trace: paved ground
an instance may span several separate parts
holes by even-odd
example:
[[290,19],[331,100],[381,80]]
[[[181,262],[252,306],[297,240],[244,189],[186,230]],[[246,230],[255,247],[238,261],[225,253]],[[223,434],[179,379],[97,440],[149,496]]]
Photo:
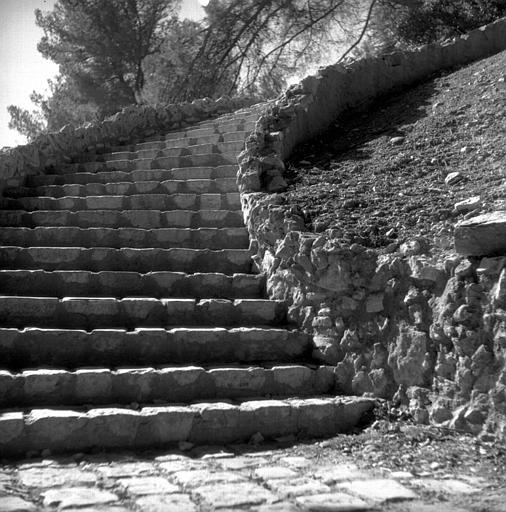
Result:
[[174,450],[139,454],[117,453],[52,457],[28,459],[19,462],[3,461],[0,467],[0,511],[7,512],[61,510],[87,512],[97,511],[122,512],[129,510],[171,512],[226,510],[272,511],[345,511],[368,510],[406,512],[506,512],[506,488],[473,473],[442,472],[432,465],[433,471],[394,471],[376,462],[372,463],[340,452],[334,440],[296,444],[282,449],[283,440],[275,445],[235,445],[231,447],[199,447],[188,451]]

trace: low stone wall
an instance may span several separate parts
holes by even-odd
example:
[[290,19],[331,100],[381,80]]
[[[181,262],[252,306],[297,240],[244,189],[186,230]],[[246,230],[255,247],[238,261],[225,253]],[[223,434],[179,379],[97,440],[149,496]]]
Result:
[[134,142],[148,137],[184,127],[231,112],[258,102],[258,98],[242,97],[233,98],[223,97],[216,100],[206,98],[187,103],[153,106],[133,105],[125,108],[111,117],[99,123],[90,123],[77,128],[67,126],[58,132],[41,135],[31,143],[0,151],[0,194],[5,186],[15,187],[21,185],[27,175],[36,174],[68,161],[74,156],[90,151],[96,151],[108,146],[114,146]]
[[288,301],[290,319],[314,337],[314,357],[336,366],[342,392],[383,397],[409,408],[417,421],[435,423],[475,433],[506,435],[506,257],[468,259],[455,255],[443,260],[436,259],[422,240],[413,240],[389,252],[367,249],[357,244],[342,246],[330,230],[318,236],[307,232],[302,217],[276,193],[287,187],[283,179],[284,161],[296,145],[324,130],[344,111],[366,105],[382,95],[417,82],[437,71],[461,65],[506,49],[506,18],[449,42],[428,45],[416,50],[329,67],[291,87],[263,113],[240,158],[238,181],[245,218],[256,253],[255,260],[259,270],[267,274],[267,286],[270,297]]

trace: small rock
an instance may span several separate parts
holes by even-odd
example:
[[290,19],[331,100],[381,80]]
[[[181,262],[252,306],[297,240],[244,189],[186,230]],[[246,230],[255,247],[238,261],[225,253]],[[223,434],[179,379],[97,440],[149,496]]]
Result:
[[454,206],[454,212],[459,213],[468,212],[476,209],[480,207],[482,203],[480,196],[474,196],[467,199],[457,202]]
[[393,145],[399,145],[404,143],[405,139],[406,138],[402,136],[398,136],[390,139],[390,143]]
[[446,176],[445,180],[445,184],[448,186],[454,185],[455,184],[462,180],[465,177],[459,172],[451,172]]
[[178,443],[178,446],[179,450],[183,451],[187,451],[191,450],[194,446],[194,444],[189,442],[183,441],[182,441]]
[[45,458],[50,457],[52,453],[50,449],[46,448],[41,451],[41,457]]
[[264,439],[263,435],[259,432],[258,432],[254,434],[250,437],[249,444],[256,445],[261,444],[264,440]]

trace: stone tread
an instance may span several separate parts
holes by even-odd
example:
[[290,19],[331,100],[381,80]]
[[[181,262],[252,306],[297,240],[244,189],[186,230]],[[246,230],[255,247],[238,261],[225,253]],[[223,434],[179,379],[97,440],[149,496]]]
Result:
[[130,367],[111,369],[107,367],[91,368],[78,368],[73,371],[59,368],[27,370],[17,373],[0,369],[0,407],[84,405],[90,403],[97,405],[143,403],[141,404],[190,402],[197,400],[232,399],[250,397],[274,397],[322,395],[334,393],[335,387],[334,367],[281,364],[265,366],[232,366],[222,365],[218,367],[184,366]]
[[80,329],[114,328],[161,327],[182,325],[227,326],[281,325],[285,323],[285,302],[265,299],[197,299],[128,297],[121,299],[109,297],[65,297],[61,299],[51,297],[0,296],[0,325],[4,327],[64,327]]
[[277,400],[250,400],[236,403],[222,402],[200,403],[189,405],[169,405],[151,406],[135,409],[116,407],[84,409],[40,408],[25,412],[17,410],[0,413],[0,456],[10,456],[24,454],[28,451],[44,448],[56,452],[71,450],[75,452],[89,450],[93,448],[140,448],[161,446],[183,441],[198,443],[217,444],[249,440],[253,434],[260,433],[265,439],[303,433],[308,436],[317,437],[348,431],[359,422],[362,416],[373,408],[375,401],[369,398],[323,397],[300,398]]
[[103,162],[98,161],[78,163],[72,163],[61,166],[54,170],[54,174],[66,174],[76,172],[96,172],[112,170],[132,171],[137,170],[163,169],[182,168],[208,166],[220,166],[233,164],[237,164],[237,152],[230,153],[212,153],[182,156],[165,156],[154,158],[145,158],[114,160]]
[[166,364],[206,364],[275,361],[293,362],[308,355],[311,349],[310,337],[303,332],[281,328],[244,327],[232,328],[214,327],[210,328],[178,327],[170,329],[139,328],[129,331],[122,329],[98,329],[90,331],[83,330],[30,328],[20,330],[12,328],[0,328],[0,359],[5,368],[18,369],[43,366],[75,368],[81,366],[104,366]]
[[0,226],[9,227],[23,226],[27,227],[48,226],[46,227],[71,226],[84,228],[99,227],[105,227],[116,228],[127,227],[147,229],[170,228],[192,228],[239,227],[244,226],[242,211],[238,210],[142,210],[80,210],[71,212],[67,210],[43,210],[37,211],[15,210],[0,210]]
[[116,195],[131,195],[148,193],[153,194],[191,194],[216,193],[220,194],[237,191],[236,177],[232,178],[212,179],[171,180],[161,181],[141,181],[133,182],[129,181],[104,183],[94,182],[83,184],[49,185],[33,187],[19,187],[15,189],[8,189],[4,191],[4,196],[13,198],[43,196],[57,198],[69,196],[76,196],[80,197],[87,196]]
[[165,249],[153,248],[94,248],[72,247],[32,247],[2,246],[0,250],[0,268],[16,270],[29,269],[40,270],[75,270],[106,271],[119,270],[139,272],[161,271],[206,272],[241,273],[251,271],[251,255],[248,249],[223,249],[219,250],[178,248]]
[[124,182],[135,183],[145,181],[155,181],[162,182],[171,180],[176,181],[199,180],[213,180],[231,178],[236,178],[238,167],[237,165],[225,165],[213,167],[193,167],[166,169],[158,169],[127,171],[72,172],[67,174],[63,173],[57,174],[46,174],[30,176],[26,179],[28,187],[71,184],[105,183]]
[[50,197],[21,197],[14,199],[7,198],[3,199],[6,208],[30,211],[47,210],[138,210],[142,209],[151,210],[240,210],[241,206],[239,192],[230,192],[223,194],[185,194],[177,193],[171,194],[163,193],[157,194],[105,195],[78,197],[80,196]]
[[[129,150],[129,148],[116,148],[120,150],[103,154],[98,158],[106,162],[120,160],[133,160],[145,158],[181,157],[208,154],[228,154],[233,152],[240,153],[244,148],[244,141],[232,141],[211,143],[185,144],[183,141],[180,146],[173,142],[179,139],[174,139],[170,145],[165,144],[165,147],[154,147],[148,148],[144,147],[140,149]],[[94,154],[89,156],[96,159],[92,161],[98,161]]]
[[124,297],[140,296],[159,298],[169,297],[188,298],[262,298],[265,294],[264,275],[246,274],[202,273],[188,274],[181,272],[153,272],[145,273],[117,271],[102,271],[98,272],[80,271],[0,270],[0,295],[31,295],[57,297],[73,296]]
[[160,228],[156,229],[126,228],[84,228],[59,226],[57,227],[0,227],[0,245],[31,247],[105,247],[117,248],[128,247],[140,248],[144,247],[163,248],[171,248],[182,247],[198,249],[214,249],[227,248],[232,249],[249,248],[249,236],[246,228],[201,228],[197,229],[185,228]]

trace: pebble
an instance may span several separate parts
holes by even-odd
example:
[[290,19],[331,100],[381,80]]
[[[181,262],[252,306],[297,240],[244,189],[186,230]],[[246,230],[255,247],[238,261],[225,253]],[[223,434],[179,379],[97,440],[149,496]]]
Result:
[[445,179],[445,183],[448,187],[455,184],[462,180],[464,177],[461,172],[455,171],[457,172],[452,172],[447,175]]

